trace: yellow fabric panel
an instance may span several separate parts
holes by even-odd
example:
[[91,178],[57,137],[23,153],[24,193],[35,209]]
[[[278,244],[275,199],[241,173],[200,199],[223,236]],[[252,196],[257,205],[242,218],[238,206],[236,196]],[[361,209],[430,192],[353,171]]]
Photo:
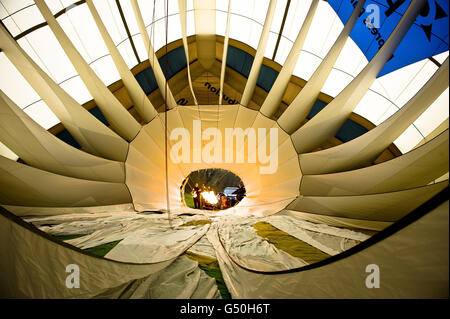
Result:
[[258,222],[252,226],[257,230],[257,234],[262,237],[266,239],[277,248],[286,252],[293,256],[301,259],[310,264],[323,260],[331,256],[314,247],[292,236],[287,233],[280,230],[270,224],[266,222]]
[[191,252],[187,251],[186,253],[185,251],[185,255],[193,260],[197,261],[199,265],[210,268],[214,268],[218,269],[219,267],[217,260],[217,259],[212,258],[207,256],[201,255]]
[[180,226],[197,226],[202,225],[211,224],[211,221],[209,220],[192,220],[194,221],[190,221],[186,223]]

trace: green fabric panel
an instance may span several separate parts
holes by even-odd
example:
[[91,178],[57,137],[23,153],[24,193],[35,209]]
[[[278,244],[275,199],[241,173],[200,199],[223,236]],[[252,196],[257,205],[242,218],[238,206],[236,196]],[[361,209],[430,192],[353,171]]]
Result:
[[119,241],[116,241],[104,244],[94,247],[86,249],[85,250],[85,251],[98,256],[103,257],[118,244],[121,240],[117,240]]
[[64,241],[73,239],[81,237],[87,235],[85,234],[78,234],[74,235],[53,235],[51,236],[59,240]]
[[218,263],[216,259],[206,256],[200,255],[190,252],[186,252],[185,255],[189,258],[198,262],[199,268],[203,270],[209,276],[215,279],[217,287],[220,292],[223,299],[231,299],[231,295],[228,290],[225,283]]

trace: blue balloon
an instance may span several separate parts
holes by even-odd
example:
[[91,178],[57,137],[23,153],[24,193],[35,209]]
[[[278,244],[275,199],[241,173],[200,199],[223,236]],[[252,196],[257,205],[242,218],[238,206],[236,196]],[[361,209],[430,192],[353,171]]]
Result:
[[[427,4],[423,7],[414,23],[378,76],[379,77],[408,65],[449,50],[449,0],[428,0]],[[411,0],[370,0],[365,3],[361,13],[350,35],[369,61],[372,59],[389,37],[410,4]],[[358,0],[327,0],[344,24],[348,20],[357,4]]]

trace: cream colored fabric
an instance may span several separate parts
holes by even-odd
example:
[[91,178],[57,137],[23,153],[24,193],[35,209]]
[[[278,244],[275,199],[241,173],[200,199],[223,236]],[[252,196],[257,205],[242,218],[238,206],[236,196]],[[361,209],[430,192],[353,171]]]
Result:
[[[168,112],[168,136],[175,128],[184,128],[189,132],[190,138],[189,152],[190,158],[188,162],[174,163],[169,152],[180,139],[169,140],[168,151],[168,172],[170,207],[174,209],[182,207],[180,188],[184,179],[193,171],[200,169],[213,168],[221,168],[229,170],[240,177],[244,183],[247,193],[246,198],[236,206],[227,210],[227,214],[237,213],[243,215],[253,214],[260,216],[276,213],[297,197],[301,175],[297,155],[287,134],[282,131],[274,121],[263,116],[256,111],[250,110],[238,105],[222,106],[212,105],[201,107],[201,112],[196,106],[180,106]],[[132,195],[137,210],[166,208],[165,190],[161,188],[165,183],[165,155],[163,121],[162,114],[160,118],[156,118],[144,127],[136,138],[130,145],[130,149],[126,163],[126,183]],[[262,129],[261,138],[261,144],[266,143],[266,154],[271,154],[277,158],[278,165],[276,171],[271,174],[261,174],[260,167],[269,164],[262,164],[258,155],[248,151],[248,139],[246,138],[238,145],[234,138],[234,151],[244,153],[243,163],[237,163],[236,155],[231,163],[226,163],[225,158],[227,147],[225,139],[225,128],[240,128],[245,129],[252,128],[258,133],[258,128]],[[194,145],[194,120],[201,120],[201,131],[211,128],[218,128],[222,136],[221,146],[222,156],[218,163],[206,163],[203,157],[199,163],[195,163],[193,157],[196,150],[200,151],[199,146],[205,147],[209,140],[205,140],[198,146]],[[270,136],[270,127],[277,132],[278,142],[270,153],[270,141],[276,142]],[[257,162],[251,163],[249,159],[254,154]],[[236,114],[240,112],[247,115],[237,118]]]
[[[385,239],[361,251],[332,263],[309,270],[294,273],[277,275],[264,275],[249,272],[239,267],[231,261],[218,240],[217,231],[211,230],[207,233],[209,239],[215,247],[225,282],[233,298],[351,298],[355,299],[376,298],[449,298],[448,288],[449,236],[448,201],[420,219]],[[366,271],[366,267],[371,264],[376,264],[380,271],[380,288],[367,289],[365,282],[370,273]]]
[[301,28],[285,62],[266,98],[259,111],[266,116],[271,117],[275,112],[279,106],[290,80],[293,71],[296,65],[298,57],[301,51],[310,27],[319,2],[319,0],[313,0]]
[[188,252],[191,252],[198,255],[206,256],[211,258],[216,259],[216,255],[215,251],[213,247],[207,238],[206,234],[202,237],[192,246],[188,249]]
[[59,139],[44,129],[34,121],[0,90],[0,140],[16,153],[19,157],[33,167],[66,176],[90,180],[110,182],[124,182],[124,164],[91,155],[72,147]]
[[[107,218],[103,218],[89,222],[84,221],[78,222],[77,220],[68,223],[66,222],[48,229],[43,228],[43,230],[60,234],[68,235],[77,234],[86,234],[83,230],[85,226],[89,229],[86,236],[76,238],[66,241],[70,244],[83,249],[95,247],[104,244],[124,239],[129,236],[132,237],[134,233],[148,229],[155,229],[158,231],[169,230],[170,226],[167,215],[152,215],[137,215],[133,212],[125,216],[114,216]],[[172,220],[172,226],[177,227],[182,224],[182,220]],[[144,250],[142,253],[145,254]]]
[[397,47],[415,20],[425,2],[424,0],[418,0],[411,3],[392,33],[378,52],[367,65],[338,96],[316,115],[304,125],[292,134],[292,139],[298,153],[305,153],[317,148],[321,144],[334,136],[353,110],[361,100]]
[[245,267],[253,270],[262,271],[271,271],[286,270],[294,268],[298,268],[307,265],[308,263],[298,258],[292,256],[286,252],[277,248],[265,239],[257,235],[257,230],[252,226],[259,220],[236,217],[238,218],[229,219],[225,222],[219,222],[218,227],[219,234],[224,247],[228,253],[236,262]]
[[86,2],[101,35],[110,53],[116,67],[121,77],[123,83],[136,110],[146,124],[155,117],[157,113],[154,107],[130,70],[125,62],[102,21],[92,0],[85,1]]
[[198,105],[198,104],[195,93],[193,89],[192,80],[190,69],[190,65],[189,50],[187,39],[187,16],[186,12],[187,8],[187,0],[178,0],[178,4],[180,13],[180,22],[182,38],[184,50],[186,58],[187,66],[186,65],[187,70],[187,74],[189,86],[190,88],[191,94],[194,100],[194,105]]
[[350,230],[333,227],[322,224],[311,223],[292,216],[280,215],[277,214],[264,219],[265,221],[277,228],[289,234],[330,255],[336,255],[348,249],[369,238],[369,236],[359,232]]
[[[105,126],[78,103],[48,76],[24,51],[18,44],[8,33],[4,27],[0,24],[0,41],[2,44],[2,51],[14,65],[21,74],[46,103],[61,121],[65,127],[77,141],[81,145],[84,150],[92,154],[102,156],[112,160],[123,161],[126,155],[128,144],[114,132]],[[102,135],[101,139],[97,138]]]
[[50,28],[55,35],[64,50],[94,99],[97,105],[101,110],[108,122],[120,136],[129,141],[131,141],[137,134],[140,128],[139,124],[112,93],[95,73],[83,58],[63,30],[47,6],[44,0],[36,0],[35,3]]
[[271,0],[268,7],[266,17],[264,23],[263,29],[261,35],[255,55],[252,65],[241,99],[240,104],[244,106],[248,106],[251,99],[253,95],[260,72],[261,68],[269,37],[270,31],[276,8],[277,0]]
[[126,187],[123,183],[116,183],[92,181],[63,176],[41,170],[21,164],[0,156],[0,174],[2,177],[0,180],[0,204],[5,205],[51,207],[98,206],[128,203],[132,200]]
[[229,40],[230,20],[230,11],[232,3],[233,0],[229,0],[228,3],[227,21],[226,28],[224,43],[223,47],[222,60],[220,76],[220,84],[219,101],[218,105],[222,105],[222,101],[224,88],[224,83],[227,60],[228,44]]
[[320,64],[314,73],[289,106],[283,113],[277,121],[284,130],[290,134],[294,132],[306,118],[319,95],[322,88],[334,66],[356,22],[365,3],[365,0],[358,2],[352,14],[346,23],[345,26],[334,43],[332,47]]
[[184,256],[180,256],[171,264],[166,268],[158,273],[150,276],[147,280],[138,287],[129,298],[134,299],[140,299],[144,298],[151,299],[185,299],[218,298],[218,290],[215,283],[215,279],[208,276],[199,268],[196,262]]
[[445,188],[448,184],[448,180],[446,181],[421,187],[404,190],[400,191],[367,195],[345,196],[301,196],[286,207],[288,209],[317,214],[358,219],[365,219],[375,221],[388,221],[393,222],[404,216],[431,198]]
[[392,224],[392,222],[387,222],[367,220],[358,219],[341,217],[322,215],[312,213],[308,213],[291,210],[284,210],[276,214],[281,215],[291,216],[297,219],[301,219],[315,223],[344,228],[355,228],[368,230],[373,231],[380,231],[384,229]]
[[213,66],[216,55],[216,2],[207,0],[193,0],[196,43],[197,49],[197,56],[200,63],[204,69],[208,70]]
[[147,227],[127,235],[121,242],[105,255],[106,258],[119,261],[138,263],[152,263],[166,261],[171,259],[181,254],[201,238],[205,234],[210,225],[204,225],[202,226],[186,226],[173,229],[151,227]]
[[300,162],[304,174],[318,174],[329,173],[358,168],[372,161],[413,123],[442,93],[448,87],[449,67],[448,57],[442,65],[413,98],[389,118],[378,126],[357,138],[337,146],[331,148],[316,152],[300,154]]
[[24,206],[2,205],[4,208],[18,216],[56,216],[60,215],[62,216],[76,214],[93,214],[106,212],[108,213],[118,211],[127,211],[129,212],[134,211],[133,207],[131,203],[125,203],[127,204],[112,205],[96,206],[74,207],[52,207]]
[[449,118],[448,118],[445,120],[436,128],[429,134],[422,139],[422,141],[417,144],[414,148],[420,147],[422,145],[426,143],[434,138],[449,128]]
[[449,169],[448,165],[449,161],[449,129],[420,147],[389,161],[357,170],[329,174],[317,175],[304,175],[301,182],[300,193],[306,196],[330,196],[371,194],[396,191],[426,185],[446,173]]
[[[133,280],[147,276],[167,267],[172,261],[146,265],[136,265],[116,262],[90,256],[81,253],[70,249],[26,229],[0,214],[0,274],[0,296],[10,298],[90,298],[112,288],[128,283]],[[66,267],[72,264],[78,265],[80,272],[80,287],[71,289],[66,287],[66,278],[71,274],[66,271]]]
[[[166,98],[167,102],[167,106],[169,109],[175,107],[176,103],[161,67],[150,40],[150,38],[147,32],[137,0],[132,0],[131,3],[135,17],[139,27],[139,30],[147,52],[149,61],[162,96]],[[167,90],[167,96],[165,95]]]

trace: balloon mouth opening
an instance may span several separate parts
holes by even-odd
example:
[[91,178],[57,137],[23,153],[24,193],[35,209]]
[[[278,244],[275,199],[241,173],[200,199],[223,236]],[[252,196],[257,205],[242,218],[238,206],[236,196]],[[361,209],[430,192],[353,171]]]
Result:
[[239,204],[246,195],[245,187],[241,178],[234,173],[228,170],[220,168],[209,168],[192,171],[183,181],[180,187],[181,197],[182,204],[186,207],[202,210],[218,211],[228,209]]

